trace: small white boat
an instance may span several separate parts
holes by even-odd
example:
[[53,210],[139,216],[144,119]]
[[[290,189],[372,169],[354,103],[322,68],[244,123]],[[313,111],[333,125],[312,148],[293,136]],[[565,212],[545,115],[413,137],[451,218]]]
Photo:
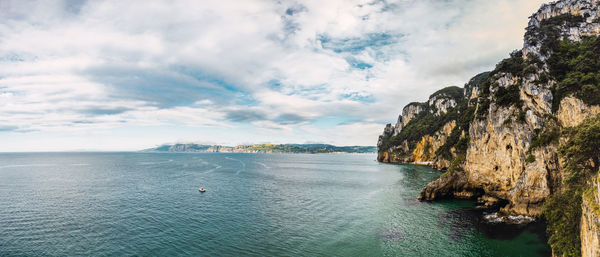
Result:
[[199,192],[203,193],[207,191],[202,187],[200,187],[199,190]]

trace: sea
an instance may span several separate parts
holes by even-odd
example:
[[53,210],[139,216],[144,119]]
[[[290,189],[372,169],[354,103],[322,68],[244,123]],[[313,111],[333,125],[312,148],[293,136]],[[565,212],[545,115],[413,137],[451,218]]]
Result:
[[[190,153],[87,152],[79,153],[0,153],[0,256],[528,256],[550,256],[550,251],[544,236],[544,225],[537,222],[527,225],[507,225],[486,223],[481,218],[481,212],[472,201],[418,202],[416,198],[423,187],[440,176],[440,172],[427,167],[377,163],[375,155],[339,154],[259,154],[237,153]],[[203,186],[207,192],[198,192]]]

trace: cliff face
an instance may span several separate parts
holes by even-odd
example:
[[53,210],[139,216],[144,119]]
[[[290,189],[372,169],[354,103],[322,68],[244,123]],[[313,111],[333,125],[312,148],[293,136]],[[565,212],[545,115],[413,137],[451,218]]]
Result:
[[581,239],[581,252],[583,257],[596,257],[600,256],[600,190],[599,176],[596,176],[592,184],[592,188],[582,196],[582,206],[581,229],[580,235]]
[[[486,114],[484,119],[476,119],[472,122],[469,132],[470,142],[463,167],[470,187],[482,190],[488,196],[509,201],[502,211],[506,215],[519,215],[538,216],[544,201],[552,192],[553,188],[560,186],[558,155],[556,154],[557,142],[551,142],[546,145],[532,149],[531,145],[536,135],[536,131],[552,125],[552,119],[558,120],[559,129],[574,126],[599,112],[599,106],[587,106],[583,101],[571,96],[561,98],[553,94],[558,82],[551,79],[542,79],[551,69],[548,64],[553,54],[551,45],[557,40],[580,41],[583,36],[592,36],[600,34],[598,19],[600,12],[599,6],[600,1],[594,0],[585,1],[565,0],[542,6],[540,10],[531,17],[520,56],[523,56],[525,68],[521,71],[510,68],[506,69],[500,64],[491,80],[492,85],[484,101],[490,102],[489,106],[478,104],[478,112]],[[518,92],[511,96],[520,98],[509,105],[503,104],[501,91],[513,87]],[[555,114],[552,110],[558,99],[559,107]],[[477,92],[480,104],[482,92]],[[528,154],[534,157],[527,162]],[[519,111],[518,117],[513,115]]]
[[441,163],[441,160],[436,160],[435,152],[443,145],[445,144],[446,140],[456,126],[456,121],[450,121],[443,126],[440,130],[436,132],[432,135],[427,135],[422,137],[421,141],[417,142],[416,146],[411,156],[410,160],[416,164],[429,165],[433,165],[435,160],[436,165],[443,167],[448,166]]
[[[561,137],[562,131],[600,113],[600,66],[597,61],[600,57],[600,40],[595,40],[600,33],[600,0],[563,0],[542,6],[539,11],[532,15],[525,35],[523,49],[513,52],[509,58],[501,61],[493,71],[476,76],[467,83],[462,91],[462,97],[446,99],[431,97],[428,102],[416,105],[423,108],[405,107],[396,126],[389,125],[379,139],[379,161],[424,164],[447,170],[439,179],[429,184],[419,196],[419,200],[433,200],[450,197],[475,199],[487,206],[498,206],[497,220],[515,220],[511,216],[525,217],[524,222],[540,216],[547,198],[565,190],[564,179],[569,176],[562,169],[563,160],[559,153],[561,146],[567,139]],[[600,249],[598,229],[598,216],[590,206],[599,203],[597,197],[582,202],[583,213],[581,219],[581,253],[587,256],[597,256]],[[416,133],[409,128],[421,126],[429,117],[423,113],[430,113],[444,119],[434,120],[435,128],[428,128],[422,133]]]
[[422,104],[416,103],[412,103],[403,108],[402,113],[398,118],[396,125],[394,126],[393,135],[398,135],[403,128],[407,124],[415,117],[424,110],[424,106]]
[[378,144],[378,160],[382,162],[401,163],[409,163],[427,165],[431,165],[441,168],[447,168],[449,163],[448,158],[442,158],[435,154],[446,142],[455,128],[457,117],[460,113],[459,104],[466,104],[466,100],[464,96],[465,89],[454,87],[447,87],[431,95],[428,101],[423,103],[411,103],[404,107],[396,125],[388,124],[384,129],[383,134],[379,137]]
[[539,10],[530,17],[523,50],[524,56],[528,56],[528,53],[533,53],[543,59],[547,57],[542,41],[537,40],[542,32],[531,28],[540,28],[543,22],[559,16],[568,14],[584,18],[583,22],[578,23],[573,26],[563,26],[560,30],[560,34],[564,36],[569,40],[574,41],[578,41],[585,36],[595,36],[600,34],[600,25],[597,18],[600,17],[600,11],[599,4],[600,0],[563,0],[543,5]]

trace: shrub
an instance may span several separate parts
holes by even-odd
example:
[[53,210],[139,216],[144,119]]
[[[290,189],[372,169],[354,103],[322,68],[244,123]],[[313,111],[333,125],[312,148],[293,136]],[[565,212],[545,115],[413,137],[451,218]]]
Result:
[[478,119],[482,119],[485,118],[488,113],[490,105],[490,100],[486,98],[480,98],[478,102],[477,113],[477,117]]
[[514,105],[518,108],[522,108],[523,104],[523,100],[520,99],[520,93],[519,86],[515,85],[511,85],[506,88],[502,87],[498,87],[497,92],[496,90],[495,96],[496,104],[499,106],[505,106],[505,107],[509,106]]
[[431,95],[430,94],[430,98],[432,98],[436,96],[443,96],[455,99],[463,98],[464,94],[464,90],[462,88],[455,86],[450,86],[437,91]]
[[552,143],[557,143],[560,136],[560,132],[558,128],[554,125],[550,125],[545,125],[546,127],[542,132],[538,134],[534,137],[530,146],[529,151],[531,151],[537,148],[547,146],[551,144]]
[[526,66],[524,70],[522,72],[523,75],[528,75],[537,73],[538,67],[534,65],[529,65],[527,66]]
[[564,170],[570,174],[569,181],[574,181],[576,182],[583,179],[596,172],[598,164],[600,164],[600,114],[592,118],[584,120],[581,124],[575,127],[565,129],[564,135],[569,139],[564,145],[559,148],[559,154],[565,159],[564,164]]
[[497,64],[496,68],[493,73],[495,74],[496,73],[501,72],[510,73],[516,76],[520,76],[525,67],[525,63],[523,58],[522,51],[518,50],[516,50],[511,53],[509,58],[503,60],[498,64]]
[[466,160],[466,156],[463,154],[459,154],[461,155],[457,155],[457,157],[453,159],[447,171],[448,174],[452,174],[453,172],[462,171],[462,165],[465,161]]
[[526,117],[527,109],[524,109],[520,110],[517,116],[517,121],[522,122],[520,123],[525,123],[526,121]]
[[549,239],[548,241],[552,248],[553,252],[556,256],[581,256],[580,226],[581,212],[581,190],[573,187],[563,192],[558,192],[548,199],[544,205],[542,213],[548,224],[546,229]]
[[592,105],[600,105],[600,41],[597,37],[590,37],[578,42],[560,41],[556,46],[553,53],[548,60],[548,64],[551,77],[559,83],[551,89],[554,97],[552,108],[553,112],[557,112],[561,100],[567,96],[572,95],[582,100],[587,104]]
[[536,159],[534,155],[530,153],[529,153],[525,161],[527,162],[525,163],[532,163],[536,161]]

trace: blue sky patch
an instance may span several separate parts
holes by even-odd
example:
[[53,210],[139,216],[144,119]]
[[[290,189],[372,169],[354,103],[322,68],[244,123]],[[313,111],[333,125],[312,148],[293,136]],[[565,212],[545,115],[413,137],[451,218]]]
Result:
[[366,62],[360,60],[353,57],[349,57],[347,58],[346,59],[347,63],[353,68],[362,70],[369,69],[373,67],[374,66]]
[[325,34],[319,35],[318,39],[321,43],[322,48],[325,49],[331,50],[337,53],[346,53],[357,54],[363,51],[367,48],[372,48],[376,49],[384,46],[394,44],[398,42],[399,35],[394,35],[387,33],[368,33],[364,37],[340,38],[332,38]]
[[344,124],[352,123],[358,121],[356,120],[360,120],[359,118],[350,116],[339,115],[337,116],[328,116],[320,117],[314,120],[313,123],[316,127],[321,128],[329,128]]
[[347,99],[364,103],[374,103],[375,101],[374,97],[371,95],[365,95],[358,92],[354,92],[350,93],[344,94],[341,96],[343,99]]

